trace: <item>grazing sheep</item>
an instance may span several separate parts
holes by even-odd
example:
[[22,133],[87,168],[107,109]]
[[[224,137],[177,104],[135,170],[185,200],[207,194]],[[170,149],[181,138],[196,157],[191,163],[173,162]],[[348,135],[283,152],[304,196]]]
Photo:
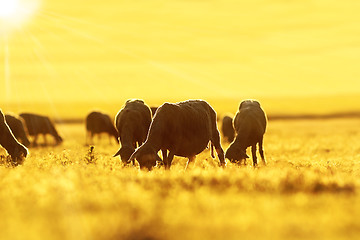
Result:
[[235,135],[235,131],[233,125],[233,120],[230,116],[226,115],[223,117],[222,124],[222,128],[221,126],[223,136],[226,140],[227,141],[231,143],[234,139]]
[[17,140],[27,147],[30,145],[30,142],[27,136],[24,126],[23,120],[13,115],[7,114],[5,115],[5,119],[13,134]]
[[121,147],[118,151],[113,157],[120,155],[122,161],[127,162],[137,147],[141,145],[146,139],[147,134],[152,118],[151,111],[149,107],[141,100],[136,99],[134,100],[127,100],[124,107],[120,110],[116,116],[115,120],[115,124],[118,132],[120,143],[121,141]]
[[236,137],[227,150],[225,156],[227,158],[232,162],[240,161],[248,157],[246,154],[246,148],[251,146],[252,156],[254,166],[258,165],[257,164],[256,149],[257,142],[259,145],[259,152],[263,162],[266,164],[264,156],[263,147],[263,136],[265,132],[267,123],[266,116],[260,105],[260,103],[254,100],[244,100],[240,105],[239,110],[236,115],[234,121],[234,125],[236,133]]
[[23,113],[19,115],[24,119],[28,132],[29,135],[34,137],[33,143],[33,146],[37,146],[37,139],[39,134],[42,134],[44,138],[45,145],[47,145],[46,136],[46,134],[49,134],[53,136],[56,142],[56,144],[60,144],[63,140],[59,135],[55,128],[54,124],[52,123],[48,117],[35,114],[27,113]]
[[101,133],[107,133],[110,137],[114,137],[117,142],[119,142],[118,139],[118,133],[109,115],[100,112],[96,112],[94,111],[90,113],[89,113],[86,118],[86,131],[87,129],[86,143],[90,142],[90,144],[92,144],[94,135],[97,134],[100,136]]
[[11,157],[13,161],[17,164],[21,164],[26,156],[27,156],[28,152],[27,148],[17,141],[6,122],[5,117],[2,111],[0,109],[0,145],[4,147]]
[[188,164],[194,160],[196,155],[203,151],[207,146],[210,140],[211,144],[211,154],[213,158],[213,146],[216,149],[221,165],[225,166],[224,157],[224,153],[220,143],[220,136],[217,128],[216,113],[212,107],[206,102],[202,100],[190,100],[173,104],[171,103],[165,103],[159,107],[151,124],[146,141],[141,147],[136,150],[128,161],[135,159],[139,162],[141,168],[146,168],[149,170],[156,165],[156,161],[161,161],[157,153],[160,149],[162,152],[163,160],[166,169],[169,169],[172,161],[175,155],[188,158]]

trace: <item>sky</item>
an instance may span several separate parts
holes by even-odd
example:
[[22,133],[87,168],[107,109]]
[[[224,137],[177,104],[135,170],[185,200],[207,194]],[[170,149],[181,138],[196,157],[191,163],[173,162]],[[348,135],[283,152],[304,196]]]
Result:
[[141,98],[151,102],[174,101],[198,98],[217,100],[221,101],[225,99],[237,101],[245,98],[274,99],[331,99],[339,105],[351,103],[346,109],[357,108],[360,94],[360,14],[360,3],[355,1],[309,0],[305,1],[265,0],[246,1],[242,0],[135,0],[131,1],[111,0],[71,0],[18,0],[20,10],[14,13],[11,18],[0,18],[0,104],[11,106],[15,104],[20,106],[34,102],[54,105],[67,103],[122,102],[129,98]]

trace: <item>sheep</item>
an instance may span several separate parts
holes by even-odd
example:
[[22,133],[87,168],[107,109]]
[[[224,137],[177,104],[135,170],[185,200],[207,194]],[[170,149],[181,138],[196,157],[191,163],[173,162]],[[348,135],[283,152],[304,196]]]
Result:
[[17,141],[6,122],[5,117],[3,113],[0,108],[0,145],[3,146],[11,157],[11,158],[16,165],[22,163],[28,154],[28,149],[23,145]]
[[150,169],[155,166],[157,161],[162,161],[157,152],[161,149],[164,163],[166,169],[170,169],[171,163],[175,155],[188,158],[187,166],[194,161],[196,155],[203,151],[207,146],[210,140],[212,158],[214,157],[213,150],[213,146],[216,149],[221,166],[225,166],[224,153],[220,143],[220,136],[217,128],[216,113],[212,107],[205,100],[190,100],[176,103],[165,103],[159,107],[150,126],[147,138],[144,144],[135,151],[131,156],[129,161],[136,159],[139,163],[141,169]]
[[246,149],[247,147],[251,146],[252,157],[254,166],[257,166],[256,145],[259,144],[259,152],[261,157],[264,164],[267,164],[264,157],[263,146],[263,136],[266,130],[267,120],[265,113],[261,107],[259,102],[255,100],[245,100],[239,105],[239,110],[236,114],[234,121],[234,127],[236,132],[236,136],[234,141],[230,145],[226,152],[225,157],[229,159],[231,162],[235,162],[243,160],[247,158]]
[[138,146],[140,146],[146,139],[147,134],[152,118],[151,109],[145,104],[143,100],[135,99],[131,99],[126,101],[125,105],[117,114],[115,118],[115,125],[118,132],[120,143],[121,141],[121,148],[115,153],[114,157],[119,156],[124,163],[128,163],[130,157]]
[[87,115],[86,120],[86,128],[87,132],[86,141],[86,145],[88,142],[92,143],[93,141],[93,137],[96,133],[100,136],[101,133],[107,133],[110,137],[114,137],[117,142],[119,143],[118,138],[118,133],[109,115],[100,112],[94,111],[92,111]]
[[225,115],[222,120],[222,128],[221,126],[222,133],[226,141],[230,142],[231,143],[234,139],[235,135],[235,131],[233,125],[233,120],[231,116]]
[[24,119],[28,132],[29,135],[34,137],[32,144],[33,146],[37,146],[37,139],[39,134],[42,134],[44,139],[45,145],[47,145],[46,136],[46,134],[49,134],[53,136],[57,145],[61,143],[63,141],[62,137],[60,137],[54,125],[51,121],[47,116],[43,116],[36,114],[27,113],[23,113],[19,115]]
[[21,118],[14,115],[6,114],[5,117],[5,119],[13,134],[17,140],[21,142],[24,146],[29,147],[30,143],[29,139],[28,139],[26,131],[24,125],[23,121]]

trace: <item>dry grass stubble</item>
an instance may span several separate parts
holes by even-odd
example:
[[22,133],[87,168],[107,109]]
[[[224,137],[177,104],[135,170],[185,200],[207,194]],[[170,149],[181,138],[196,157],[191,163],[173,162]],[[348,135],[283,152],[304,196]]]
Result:
[[358,191],[360,170],[359,157],[359,141],[360,133],[356,128],[360,121],[343,119],[327,121],[303,121],[271,122],[265,137],[265,153],[269,164],[254,169],[249,162],[244,166],[237,166],[229,163],[225,169],[218,168],[216,160],[212,160],[207,149],[197,157],[194,168],[189,171],[184,171],[186,159],[176,158],[170,172],[157,168],[151,172],[143,172],[128,166],[124,167],[117,158],[110,157],[118,148],[117,144],[109,145],[107,139],[96,144],[93,153],[93,162],[85,161],[89,156],[88,147],[83,146],[84,140],[83,125],[62,125],[59,130],[66,134],[66,140],[62,146],[31,149],[31,154],[24,164],[15,168],[0,165],[1,184],[0,199],[1,225],[3,229],[0,234],[1,239],[100,239],[226,239],[257,239],[267,237],[274,239],[341,239],[345,238],[354,239],[358,236],[360,227],[358,217],[360,212]]

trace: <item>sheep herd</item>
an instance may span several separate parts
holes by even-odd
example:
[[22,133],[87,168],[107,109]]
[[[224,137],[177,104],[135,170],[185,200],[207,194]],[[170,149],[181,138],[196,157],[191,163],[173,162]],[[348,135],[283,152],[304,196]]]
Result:
[[[263,136],[265,132],[267,123],[266,115],[257,100],[245,100],[241,102],[234,119],[228,116],[224,116],[221,129],[225,140],[231,143],[225,154],[220,142],[220,135],[217,125],[217,115],[214,109],[204,100],[191,100],[175,103],[165,103],[157,108],[148,106],[143,100],[132,99],[127,101],[116,115],[114,125],[109,115],[95,111],[88,114],[85,120],[87,133],[86,138],[86,144],[93,144],[93,137],[97,134],[106,133],[120,144],[119,150],[115,153],[114,157],[120,156],[121,161],[127,164],[137,161],[141,169],[150,170],[160,162],[164,165],[165,169],[170,169],[174,156],[178,156],[188,158],[187,166],[193,162],[197,154],[201,153],[205,148],[210,147],[211,156],[215,159],[214,147],[221,167],[225,167],[225,158],[235,163],[240,162],[247,158],[246,149],[251,146],[253,165],[257,165],[256,149],[258,144],[261,160],[266,164],[263,148]],[[48,117],[35,114],[23,113],[18,116],[5,114],[0,109],[0,145],[4,147],[14,162],[21,165],[28,153],[27,147],[37,145],[38,136],[42,134],[46,145],[46,135],[50,134],[54,139],[56,144],[60,144],[63,140],[58,133],[53,123]],[[32,142],[28,140],[28,135],[32,137]],[[157,154],[160,150],[162,158]]]

